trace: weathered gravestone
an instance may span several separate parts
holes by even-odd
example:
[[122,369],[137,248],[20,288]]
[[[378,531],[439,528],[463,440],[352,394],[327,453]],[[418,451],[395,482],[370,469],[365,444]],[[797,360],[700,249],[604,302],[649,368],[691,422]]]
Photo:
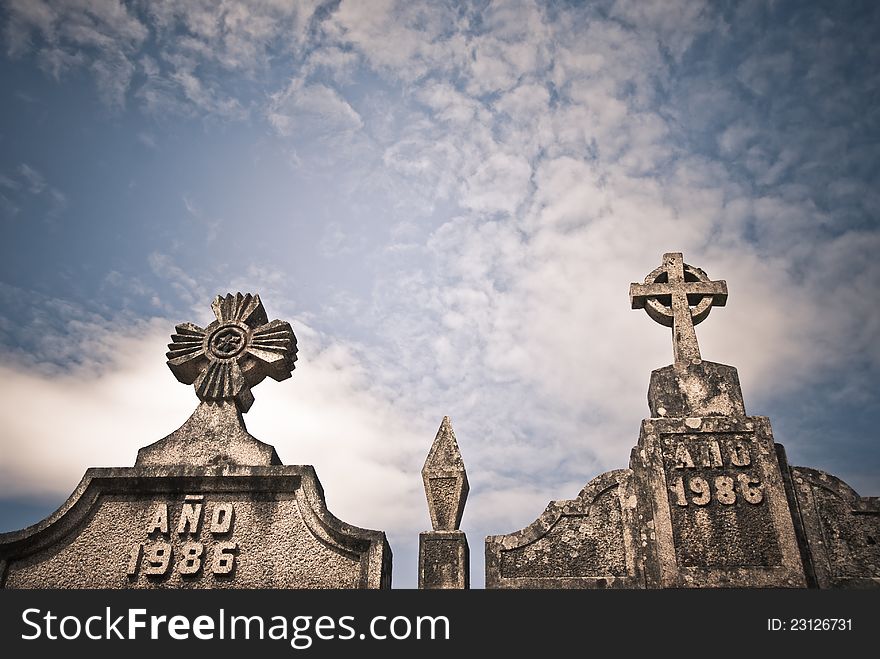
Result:
[[648,393],[651,418],[643,420],[638,444],[632,451],[629,469],[613,471],[593,479],[574,500],[552,502],[541,517],[520,532],[486,538],[486,586],[497,588],[836,587],[880,587],[880,499],[861,497],[835,477],[810,469],[788,466],[782,445],[775,444],[767,417],[747,417],[736,368],[701,359],[694,326],[706,318],[713,307],[726,304],[727,283],[710,280],[704,271],[684,263],[680,253],[664,254],[662,265],[629,290],[633,309],[644,308],[652,319],[673,329],[674,364],[652,372]]
[[459,529],[469,489],[469,485],[463,461],[449,418],[444,417],[422,470],[422,476],[433,530],[421,533],[419,539],[419,561],[418,586],[422,589],[469,589],[469,549],[465,533]]
[[383,532],[361,529],[340,521],[327,510],[322,487],[312,466],[284,466],[272,447],[248,434],[242,416],[254,402],[251,388],[268,376],[279,381],[290,377],[296,358],[296,339],[288,322],[269,321],[258,295],[218,295],[212,306],[217,319],[205,328],[188,323],[178,324],[167,354],[169,367],[180,382],[193,384],[201,403],[179,430],[139,451],[134,468],[90,468],[70,498],[50,517],[26,529],[0,535],[0,585],[7,588],[388,588],[391,582],[391,551]]

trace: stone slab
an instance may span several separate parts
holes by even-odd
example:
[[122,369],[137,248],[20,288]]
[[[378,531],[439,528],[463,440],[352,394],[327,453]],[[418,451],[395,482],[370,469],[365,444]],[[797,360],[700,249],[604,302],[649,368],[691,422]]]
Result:
[[59,510],[42,522],[20,531],[0,535],[0,585],[7,588],[391,588],[391,550],[383,533],[351,526],[337,519],[326,508],[323,491],[312,466],[238,466],[229,464],[219,467],[162,466],[88,470],[76,490]]

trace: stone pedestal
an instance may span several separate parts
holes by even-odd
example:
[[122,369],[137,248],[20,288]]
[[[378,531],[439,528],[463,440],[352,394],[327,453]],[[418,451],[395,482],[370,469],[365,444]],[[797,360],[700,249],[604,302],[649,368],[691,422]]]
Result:
[[486,585],[490,588],[612,588],[761,587],[804,587],[812,585],[785,457],[774,441],[767,417],[747,417],[735,368],[698,359],[653,371],[648,395],[652,418],[643,421],[638,444],[632,451],[629,469],[609,472],[592,480],[574,500],[551,502],[544,514],[526,529],[503,536],[489,536],[486,540]]
[[651,374],[648,395],[649,406],[652,417],[668,417],[673,418],[723,416],[745,416],[745,408],[737,371],[735,367],[697,359],[683,364],[677,364],[654,370]]
[[419,533],[419,589],[469,589],[469,549],[465,533],[459,530],[433,531]]
[[746,416],[741,388],[735,367],[696,359],[652,371],[647,400],[653,418],[643,421],[639,441],[631,460],[641,500],[650,506],[652,541],[644,546],[647,587],[803,587],[808,584],[796,533],[794,512],[786,491],[784,473],[788,465],[778,457],[768,418]]

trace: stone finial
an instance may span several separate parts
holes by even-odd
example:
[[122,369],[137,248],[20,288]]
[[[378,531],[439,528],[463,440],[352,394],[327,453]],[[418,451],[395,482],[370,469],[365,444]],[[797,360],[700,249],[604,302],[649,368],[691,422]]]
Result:
[[296,338],[289,323],[278,320],[269,321],[259,295],[231,293],[224,296],[218,295],[211,305],[217,319],[204,329],[191,323],[183,323],[176,326],[167,354],[167,364],[177,379],[184,384],[194,384],[199,399],[204,402],[233,401],[241,412],[247,412],[254,400],[251,388],[268,376],[279,381],[290,377],[296,360],[297,348]]
[[423,466],[422,475],[432,524],[434,531],[449,531],[458,529],[460,524],[469,489],[467,477],[464,465],[449,418],[445,415]]
[[663,257],[663,263],[645,278],[644,284],[632,283],[630,287],[630,298],[633,309],[644,308],[652,319],[665,326],[672,327],[673,335],[674,360],[676,365],[687,364],[701,358],[694,326],[706,318],[713,306],[725,306],[728,295],[726,281],[711,281],[703,270],[684,263],[682,253],[666,253]]

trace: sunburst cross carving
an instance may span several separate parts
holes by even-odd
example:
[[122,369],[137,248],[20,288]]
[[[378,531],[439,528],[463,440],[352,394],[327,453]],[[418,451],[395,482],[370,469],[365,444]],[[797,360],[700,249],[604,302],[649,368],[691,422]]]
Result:
[[278,320],[269,321],[259,295],[237,293],[217,297],[211,305],[217,319],[205,328],[189,323],[182,323],[176,326],[166,357],[168,366],[181,383],[193,384],[200,401],[233,401],[242,412],[247,412],[254,400],[251,388],[268,376],[278,381],[290,378],[297,356],[297,341],[289,323]]

